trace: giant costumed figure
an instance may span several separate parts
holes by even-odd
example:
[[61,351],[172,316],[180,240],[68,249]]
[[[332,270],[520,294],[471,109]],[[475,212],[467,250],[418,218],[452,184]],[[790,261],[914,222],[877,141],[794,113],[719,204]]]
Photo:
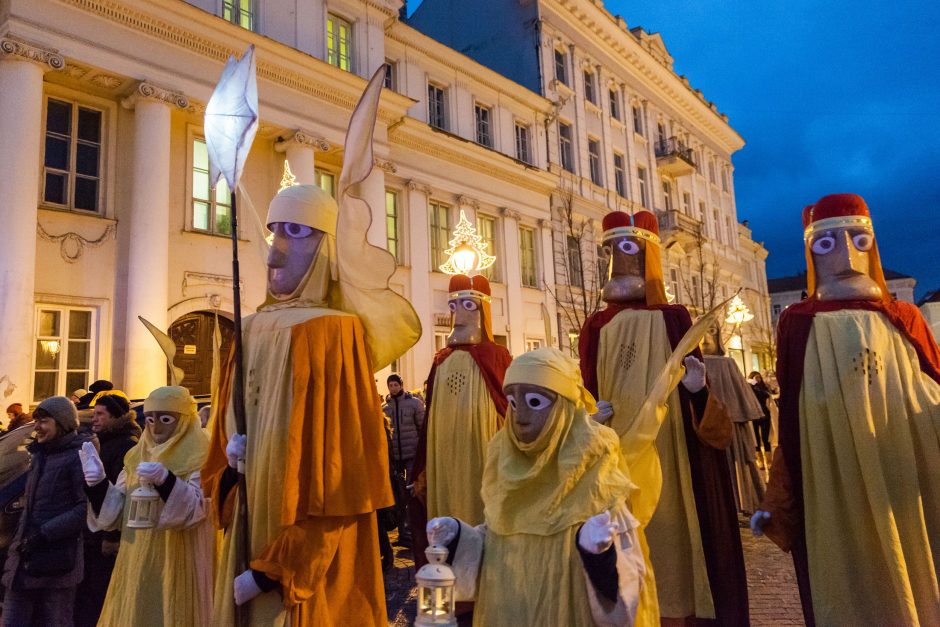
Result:
[[[231,362],[226,369],[217,398],[209,454],[203,472],[207,495],[213,500],[213,519],[226,530],[216,580],[214,624],[233,625],[236,605],[248,605],[251,625],[383,625],[387,623],[375,510],[393,505],[382,416],[372,374],[408,350],[420,336],[420,324],[410,304],[387,287],[395,266],[391,254],[366,242],[371,213],[363,193],[374,189],[372,137],[383,75],[381,69],[371,80],[350,122],[338,192],[339,204],[317,186],[300,185],[283,189],[271,202],[266,223],[275,235],[268,259],[268,297],[257,313],[245,318],[243,335],[247,434],[237,434],[233,411]],[[247,493],[250,558],[247,571],[236,570],[237,551],[244,525],[231,515],[241,495],[233,490],[238,465],[244,464]]]
[[587,388],[610,416],[608,424],[619,434],[632,479],[640,489],[630,508],[643,526],[652,568],[648,569],[637,623],[652,624],[660,616],[663,624],[697,624],[748,625],[747,586],[733,494],[724,448],[730,444],[730,422],[721,405],[705,388],[704,365],[697,357],[686,362],[690,372],[701,370],[700,380],[687,379],[670,396],[666,416],[652,418],[637,411],[669,355],[692,324],[686,307],[667,304],[662,276],[661,251],[657,219],[651,212],[641,211],[632,216],[622,212],[609,213],[603,220],[605,246],[611,247],[610,277],[601,294],[608,305],[585,321],[579,341],[582,374]]
[[937,586],[940,567],[940,365],[940,349],[916,306],[893,299],[886,287],[870,213],[862,197],[852,194],[828,195],[802,211],[809,299],[789,306],[779,319],[777,375],[780,387],[779,447],[775,453],[766,500],[750,522],[755,533],[764,533],[793,556],[807,625],[940,625],[940,593]]

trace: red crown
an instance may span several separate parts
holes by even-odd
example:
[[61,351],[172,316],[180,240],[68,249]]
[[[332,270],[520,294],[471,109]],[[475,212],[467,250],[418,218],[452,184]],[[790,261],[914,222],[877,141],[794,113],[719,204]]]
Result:
[[643,210],[636,213],[633,217],[633,225],[638,228],[644,229],[653,233],[659,235],[658,221],[655,215],[651,212]]
[[488,296],[492,296],[490,283],[486,277],[482,275],[475,275],[471,280],[471,289],[484,293]]
[[808,206],[803,209],[802,219],[804,229],[808,227],[813,223],[824,219],[854,216],[861,216],[870,219],[870,213],[866,203],[861,197],[855,194],[831,194],[823,197],[813,205]]
[[448,289],[449,293],[472,290],[480,292],[491,297],[491,287],[487,278],[482,275],[476,275],[472,278],[461,274],[451,276]]
[[631,219],[629,214],[621,211],[615,211],[605,215],[602,221],[602,230],[607,231],[619,227],[631,226]]

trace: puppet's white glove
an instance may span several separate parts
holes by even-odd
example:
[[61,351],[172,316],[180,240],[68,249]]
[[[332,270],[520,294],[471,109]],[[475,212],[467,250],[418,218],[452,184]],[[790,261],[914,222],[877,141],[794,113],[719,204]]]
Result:
[[582,526],[578,535],[578,546],[588,553],[600,554],[609,549],[613,542],[614,536],[620,531],[619,524],[611,520],[610,512],[605,511],[587,520]]
[[683,361],[686,371],[681,380],[681,382],[688,392],[695,394],[704,388],[706,384],[706,369],[703,361],[693,356],[687,356]]
[[607,424],[614,414],[614,410],[612,405],[609,401],[603,400],[597,400],[596,405],[597,411],[590,417],[597,422],[603,424]]
[[434,546],[445,546],[451,542],[456,537],[459,530],[459,524],[456,519],[449,517],[436,517],[427,522],[426,531],[429,545]]
[[106,475],[103,463],[93,443],[85,441],[79,451],[79,455],[85,481],[88,486],[95,486],[105,479]]
[[235,433],[231,437],[227,443],[225,451],[229,466],[234,469],[238,469],[239,461],[244,461],[246,453],[247,435]]
[[168,470],[161,462],[140,462],[136,469],[136,473],[140,480],[149,482],[157,486],[162,485],[166,480],[169,474]]
[[250,568],[239,575],[234,579],[234,598],[236,605],[241,605],[253,599],[262,593],[261,589],[258,585],[251,570]]
[[770,521],[771,515],[769,512],[762,510],[757,510],[751,518],[750,521],[750,525],[753,535],[758,536],[764,535],[763,527]]

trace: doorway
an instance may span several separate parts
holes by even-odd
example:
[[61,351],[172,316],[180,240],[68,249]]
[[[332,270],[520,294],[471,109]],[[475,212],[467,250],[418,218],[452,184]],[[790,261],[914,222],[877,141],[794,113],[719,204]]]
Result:
[[[213,335],[216,313],[208,311],[196,311],[181,317],[169,327],[169,336],[176,342],[177,351],[174,361],[175,365],[183,370],[185,374],[181,385],[188,388],[193,396],[211,394]],[[221,353],[223,357],[230,352],[234,333],[234,323],[226,317],[218,315],[218,322],[222,338]]]

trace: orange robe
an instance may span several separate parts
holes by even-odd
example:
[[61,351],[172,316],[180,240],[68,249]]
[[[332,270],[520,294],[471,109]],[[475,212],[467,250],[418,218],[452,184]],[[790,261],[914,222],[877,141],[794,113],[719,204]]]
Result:
[[[287,308],[257,313],[244,320],[244,361],[247,425],[246,472],[252,568],[281,583],[281,590],[261,594],[250,602],[251,625],[387,625],[375,511],[394,503],[388,477],[387,447],[362,325],[358,318],[331,309]],[[231,362],[216,397],[224,406],[217,407],[209,453],[203,472],[206,496],[212,499],[214,521],[226,529],[216,586],[215,624],[231,624],[234,611],[232,579],[237,575],[234,556],[241,528],[234,520],[236,489],[221,494],[227,462],[225,449],[233,424],[230,402]]]

